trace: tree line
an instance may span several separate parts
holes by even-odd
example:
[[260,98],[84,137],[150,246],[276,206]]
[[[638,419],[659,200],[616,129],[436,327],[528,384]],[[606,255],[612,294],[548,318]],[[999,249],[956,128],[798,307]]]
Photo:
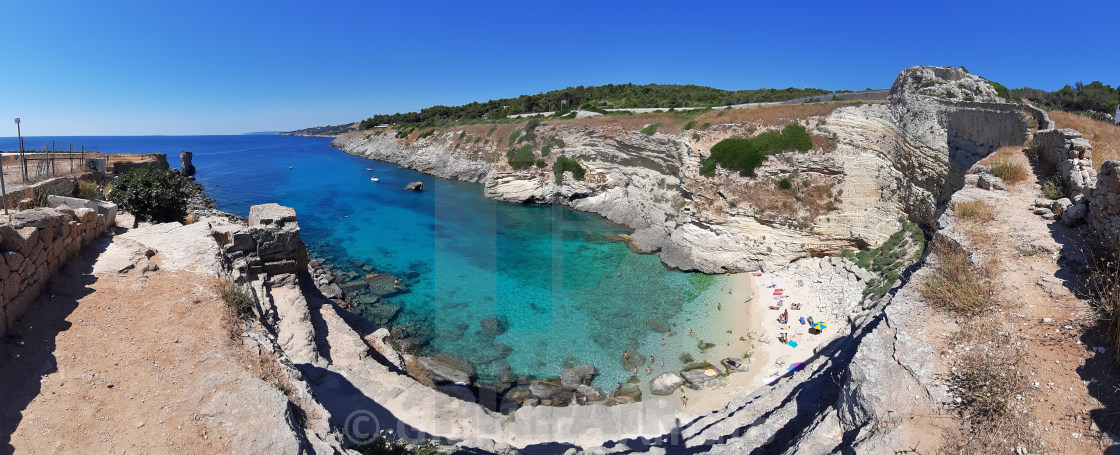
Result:
[[1120,87],[1114,88],[1099,81],[1094,81],[1088,84],[1077,82],[1074,86],[1066,85],[1060,90],[1050,92],[1038,89],[1027,87],[1011,90],[1012,100],[1026,99],[1038,106],[1050,110],[1060,110],[1074,112],[1094,112],[1112,115],[1120,104]]
[[630,83],[620,85],[586,86],[570,87],[538,94],[471,103],[459,106],[432,106],[416,112],[375,115],[361,122],[361,129],[367,129],[379,124],[431,124],[451,120],[499,119],[515,114],[568,110],[581,106],[596,108],[654,108],[713,107],[744,103],[785,101],[796,98],[831,93],[827,90],[812,88],[761,89],[731,91],[696,85],[666,85],[660,84],[638,85]]

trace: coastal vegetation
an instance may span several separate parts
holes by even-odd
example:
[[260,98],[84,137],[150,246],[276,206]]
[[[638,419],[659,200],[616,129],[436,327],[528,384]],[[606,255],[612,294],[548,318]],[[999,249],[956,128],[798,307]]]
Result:
[[448,106],[438,105],[422,109],[418,112],[374,115],[360,123],[360,129],[368,129],[380,124],[443,125],[458,121],[486,119],[505,119],[508,115],[553,111],[562,111],[573,106],[586,106],[586,110],[601,111],[605,108],[647,108],[712,107],[746,103],[783,101],[808,96],[831,93],[827,90],[812,88],[761,89],[731,91],[695,85],[661,85],[610,84],[602,86],[577,86],[538,94],[471,103],[459,106]]
[[134,225],[140,221],[169,222],[183,220],[186,215],[187,203],[190,197],[188,179],[178,173],[168,170],[144,167],[135,169],[117,178],[113,181],[109,199],[123,210],[133,214],[135,218]]
[[237,286],[234,282],[227,280],[218,282],[217,289],[219,296],[226,304],[231,317],[236,320],[244,321],[253,317],[253,302],[251,297]]
[[510,148],[507,152],[507,163],[514,169],[522,169],[530,167],[534,165],[536,161],[536,158],[533,152],[533,145],[532,143]]
[[917,261],[920,257],[925,248],[925,235],[918,225],[910,222],[901,216],[899,220],[901,225],[900,229],[891,235],[886,242],[874,249],[858,251],[847,249],[841,251],[840,257],[849,259],[858,266],[873,273],[876,277],[868,281],[864,290],[864,298],[877,299],[885,295],[899,278],[904,268]]
[[1010,95],[1013,100],[1025,99],[1042,108],[1076,113],[1098,120],[1113,122],[1117,119],[1110,119],[1105,114],[1110,115],[1114,114],[1120,102],[1120,87],[1114,88],[1099,81],[1094,81],[1088,84],[1077,82],[1073,86],[1067,85],[1056,91],[1048,91],[1027,87],[1011,90]]
[[755,169],[765,160],[767,156],[789,150],[807,151],[813,146],[812,139],[803,125],[795,124],[788,125],[779,132],[773,131],[765,132],[751,138],[734,138],[724,139],[712,147],[710,156],[703,160],[700,174],[707,176],[713,176],[717,165],[729,170],[738,170],[742,176],[755,176]]
[[569,158],[565,156],[558,156],[553,168],[556,183],[558,184],[563,181],[563,173],[569,171],[570,171],[575,179],[582,181],[585,175],[585,169],[574,159]]

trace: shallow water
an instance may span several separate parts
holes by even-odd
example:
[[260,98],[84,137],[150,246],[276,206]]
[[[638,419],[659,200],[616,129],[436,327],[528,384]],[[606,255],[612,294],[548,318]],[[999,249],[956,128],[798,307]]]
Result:
[[[624,383],[633,374],[621,365],[622,351],[663,352],[667,368],[678,368],[682,352],[700,360],[703,356],[693,340],[672,339],[672,353],[659,345],[662,331],[670,328],[679,335],[694,327],[699,338],[722,339],[731,325],[730,317],[703,319],[727,278],[666,270],[656,256],[631,253],[623,243],[607,240],[605,233],[628,233],[628,229],[597,216],[557,206],[522,206],[484,199],[480,185],[442,180],[390,164],[349,156],[329,146],[330,139],[258,135],[238,136],[186,136],[54,138],[59,143],[85,144],[106,152],[164,152],[176,168],[179,150],[193,150],[198,179],[221,210],[245,216],[252,204],[275,202],[295,208],[312,257],[326,258],[337,270],[365,274],[369,269],[402,277],[409,291],[367,307],[384,309],[386,303],[403,308],[392,323],[413,322],[431,332],[430,353],[444,352],[473,361],[482,381],[494,381],[507,363],[515,375],[557,377],[564,366],[592,363],[601,371],[594,384],[612,389],[616,381]],[[481,321],[491,316],[505,322],[508,331],[495,337],[482,329]],[[410,181],[424,182],[424,192],[404,190]],[[14,148],[14,140],[0,139],[0,148]],[[45,142],[46,138],[26,138],[27,145]]]

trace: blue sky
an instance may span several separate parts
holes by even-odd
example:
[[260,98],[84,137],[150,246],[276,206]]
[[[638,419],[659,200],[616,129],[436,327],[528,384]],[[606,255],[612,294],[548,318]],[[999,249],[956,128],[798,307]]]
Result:
[[1120,2],[780,2],[484,2],[234,1],[2,1],[0,117],[12,132],[0,128],[0,136],[14,136],[13,117],[22,117],[24,135],[232,134],[351,122],[376,114],[410,111],[435,104],[453,105],[580,85],[615,83],[690,83],[728,89],[799,86],[856,90],[889,87],[900,70],[916,64],[961,66],[1010,87],[1030,86],[1052,90],[1079,80],[1120,84],[1120,49],[1116,35]]

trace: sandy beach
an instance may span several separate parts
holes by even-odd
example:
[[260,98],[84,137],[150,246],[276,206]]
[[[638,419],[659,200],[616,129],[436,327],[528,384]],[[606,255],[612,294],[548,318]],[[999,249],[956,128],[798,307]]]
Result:
[[[705,353],[704,360],[721,367],[719,360],[729,357],[744,360],[750,365],[747,372],[733,373],[725,377],[727,386],[699,391],[685,387],[679,388],[671,397],[680,405],[682,396],[688,396],[688,404],[680,409],[693,415],[722,408],[734,397],[747,395],[759,387],[780,377],[811,357],[815,348],[832,337],[836,333],[831,321],[822,313],[818,312],[819,296],[814,296],[806,285],[797,286],[801,277],[786,272],[760,274],[746,273],[730,275],[711,307],[720,307],[710,317],[717,321],[725,320],[730,323],[730,329],[723,329],[724,324],[716,324],[728,340]],[[829,326],[821,334],[811,335],[808,322],[802,324],[799,318],[814,316],[814,322],[826,322]],[[778,318],[784,310],[790,310],[788,323],[780,325]],[[796,346],[778,340],[781,332],[787,333]],[[800,303],[800,310],[791,309],[793,303]],[[711,330],[704,330],[706,336],[714,336]],[[781,289],[781,295],[774,295],[776,289]],[[780,303],[781,309],[771,310]]]

